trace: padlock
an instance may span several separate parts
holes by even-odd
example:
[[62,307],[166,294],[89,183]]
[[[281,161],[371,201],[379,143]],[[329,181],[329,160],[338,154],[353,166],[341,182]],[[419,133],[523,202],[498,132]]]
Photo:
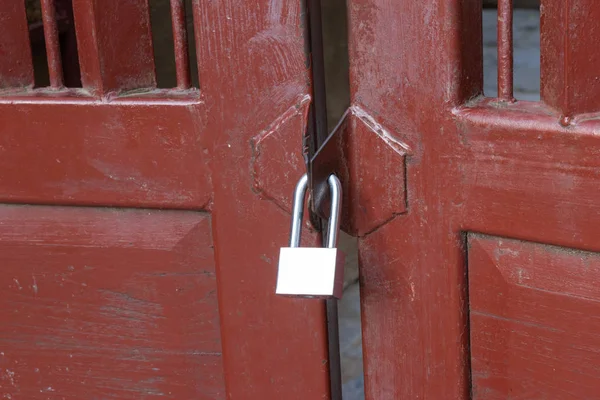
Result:
[[314,298],[341,298],[343,290],[344,256],[342,252],[336,248],[340,223],[342,189],[340,181],[335,175],[331,175],[328,179],[331,197],[331,212],[328,224],[326,242],[326,247],[299,247],[302,229],[305,197],[309,179],[304,175],[297,184],[294,194],[290,240],[290,246],[281,248],[280,252],[276,290],[276,294],[290,296]]

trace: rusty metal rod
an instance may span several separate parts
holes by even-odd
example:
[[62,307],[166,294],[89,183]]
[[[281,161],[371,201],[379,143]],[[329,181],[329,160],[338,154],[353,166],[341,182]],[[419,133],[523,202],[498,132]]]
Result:
[[498,25],[497,29],[498,41],[498,97],[502,100],[511,102],[514,101],[513,78],[513,0],[498,0]]
[[49,74],[50,86],[53,88],[60,88],[64,86],[64,80],[61,55],[55,5],[54,0],[41,0],[42,16],[44,34]]
[[170,0],[171,6],[171,12],[173,31],[174,45],[174,49],[176,68],[177,87],[181,89],[189,89],[191,85],[190,64],[188,47],[187,29],[185,7],[184,0]]

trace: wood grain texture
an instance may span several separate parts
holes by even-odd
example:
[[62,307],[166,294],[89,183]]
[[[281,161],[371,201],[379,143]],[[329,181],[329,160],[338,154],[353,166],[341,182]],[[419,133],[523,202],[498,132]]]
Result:
[[[406,176],[402,179],[391,174],[385,183],[389,186],[407,184],[406,198],[386,199],[399,205],[405,202],[408,211],[359,240],[359,253],[365,373],[365,396],[367,400],[392,399],[469,399],[470,390],[467,317],[466,312],[465,261],[460,226],[455,219],[457,209],[452,200],[461,187],[456,183],[455,167],[444,159],[459,150],[451,109],[482,94],[481,0],[466,1],[392,2],[386,0],[349,0],[351,94],[353,106],[358,106],[393,133],[395,139],[408,145],[412,152],[406,163]],[[372,162],[381,162],[374,152]]]
[[[224,365],[228,399],[273,399],[300,400],[329,398],[326,325],[324,302],[275,296],[278,250],[288,242],[290,216],[272,200],[262,198],[254,189],[253,160],[253,138],[272,129],[291,107],[302,108],[310,89],[309,72],[306,68],[303,37],[304,13],[300,2],[295,0],[209,1],[193,0],[197,52],[202,90],[209,108],[208,126],[213,152],[211,166],[214,188],[213,218],[221,316]],[[294,123],[295,130],[286,125],[281,133],[289,132],[290,137],[280,143],[289,147],[276,154],[289,153],[302,154],[304,126]],[[301,177],[293,175],[298,163],[291,162],[285,166],[293,183]],[[315,235],[305,230],[304,245],[316,244]],[[274,176],[283,176],[282,171],[273,171]]]
[[[360,107],[411,149],[406,164],[406,213],[359,239],[359,251],[366,399],[471,399],[471,359],[469,337],[479,337],[494,328],[469,325],[469,283],[491,297],[489,281],[469,282],[465,232],[471,231],[579,250],[600,252],[600,168],[599,115],[576,113],[593,111],[593,96],[575,106],[569,127],[564,126],[561,109],[541,103],[518,102],[511,104],[481,97],[481,1],[391,2],[387,0],[350,0],[349,4],[351,87],[353,107]],[[552,361],[566,364],[551,375],[553,388],[564,388],[565,393],[591,389],[589,381],[564,368],[580,360],[583,370],[597,376],[600,360],[576,350],[571,355],[565,350]],[[589,322],[598,312],[590,299],[567,307],[586,321],[575,322],[569,315],[557,311],[555,323],[579,326],[581,332],[594,332],[595,322]],[[578,89],[593,76],[595,51],[590,50],[588,60],[578,50],[574,66],[580,65],[583,74],[561,82],[567,90],[586,96],[595,86]],[[506,326],[496,334],[529,340],[531,359],[540,360],[549,353],[534,340],[530,326]],[[540,262],[555,266],[555,279],[570,282],[569,268],[579,265],[565,256],[550,260],[538,255]],[[598,18],[575,19],[571,27],[580,35],[586,35],[581,44],[595,36]],[[571,11],[579,15],[594,15],[599,11],[596,3],[569,1],[562,6],[577,4],[583,8]],[[404,181],[392,174],[371,196],[377,198],[387,186],[402,185]],[[500,351],[486,354],[495,367],[506,361]],[[520,367],[511,360],[502,376],[517,376]],[[549,371],[545,365],[532,365],[529,374],[540,376]],[[516,354],[524,348],[515,341],[507,343],[507,354]],[[545,276],[538,273],[530,285],[545,288]],[[379,154],[360,153],[373,163],[382,162]],[[524,392],[498,398],[540,398]],[[588,386],[574,390],[568,380],[573,378]],[[569,298],[568,286],[551,289]],[[551,41],[555,33],[542,31],[542,41]],[[595,272],[587,272],[590,279],[597,280]],[[487,392],[478,396],[487,400]],[[541,295],[540,302],[549,300]]]
[[557,115],[543,105],[523,102],[501,109],[492,104],[483,103],[473,107],[468,107],[458,113],[458,134],[464,146],[464,152],[449,155],[445,162],[456,166],[455,175],[463,190],[456,192],[454,203],[460,206],[463,230],[489,233],[499,236],[512,237],[569,247],[600,251],[597,228],[600,221],[600,187],[597,182],[600,175],[600,139],[597,135],[598,121],[576,119],[572,128],[566,129],[557,124]]
[[0,205],[0,279],[3,289],[0,311],[0,391],[5,398],[45,399],[50,398],[85,399],[114,397],[124,399],[224,399],[220,338],[210,220],[207,215],[193,212],[103,209]]
[[566,248],[477,235],[469,235],[469,286],[473,395],[473,399],[574,399],[597,398],[600,369],[600,323],[597,317],[600,313],[600,291],[597,284],[600,274],[600,255]]
[[156,87],[156,79],[150,22],[150,15],[147,0],[73,0],[73,5],[83,87],[99,96],[104,96],[111,93],[135,89]]
[[27,21],[26,11],[24,2],[8,1],[4,1],[0,3],[0,89],[12,87],[29,87],[33,86],[34,77],[31,50],[29,39],[29,31]]
[[[202,90],[168,95],[123,93],[156,86],[146,0],[73,0],[74,13],[81,64],[83,90],[23,92],[0,101],[0,202],[158,208],[212,209],[212,229],[215,239],[222,346],[215,328],[214,307],[213,275],[189,272],[209,259],[192,262],[190,252],[207,250],[198,237],[208,235],[208,219],[201,217],[197,235],[182,214],[151,211],[120,211],[88,208],[14,207],[27,211],[10,218],[13,228],[0,231],[0,246],[6,246],[6,268],[0,275],[7,285],[0,337],[13,345],[6,359],[4,386],[13,398],[84,398],[271,399],[326,399],[329,395],[325,307],[323,302],[275,297],[277,249],[288,241],[289,215],[273,202],[262,198],[253,190],[251,139],[273,126],[287,110],[307,103],[310,85],[304,49],[304,11],[299,1],[192,2]],[[303,125],[288,131],[289,152],[302,154]],[[306,229],[304,244],[316,244],[317,236]],[[219,353],[223,347],[223,371]],[[223,375],[228,388],[221,386]]]
[[541,96],[544,102],[558,110],[562,115],[564,125],[568,125],[571,118],[577,114],[595,112],[600,111],[600,100],[597,95],[600,90],[600,79],[596,66],[600,61],[600,52],[597,45],[597,38],[600,31],[600,9],[594,0],[543,0],[541,10]]
[[73,99],[66,102],[39,98],[24,98],[19,101],[3,101],[0,107],[0,201],[54,204],[100,205],[205,209],[211,197],[210,177],[207,163],[208,153],[203,132],[204,121],[202,104],[194,101],[117,101],[110,103],[99,103],[83,99]]

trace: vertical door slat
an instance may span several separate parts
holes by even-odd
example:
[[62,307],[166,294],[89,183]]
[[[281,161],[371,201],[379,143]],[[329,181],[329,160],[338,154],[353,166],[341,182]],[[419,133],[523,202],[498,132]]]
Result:
[[29,38],[29,33],[25,8],[25,3],[22,1],[0,1],[0,88],[13,87],[22,87],[33,86],[34,82],[33,66]]
[[498,38],[498,96],[501,100],[510,101],[514,101],[513,84],[514,77],[513,72],[513,0],[498,0],[498,26],[497,30]]
[[50,86],[53,88],[59,88],[64,86],[63,72],[62,65],[60,46],[56,15],[55,0],[41,0],[43,25],[46,48]]
[[80,58],[81,74],[83,87],[100,96],[113,92],[142,88],[156,88],[156,78],[148,2],[147,0],[73,0],[73,5]]
[[188,45],[186,19],[184,0],[171,0],[171,10],[173,30],[174,48],[176,67],[177,86],[181,89],[187,89],[191,87],[190,64],[188,50]]
[[580,0],[576,1],[558,0],[542,0],[541,17],[541,96],[544,102],[560,111],[563,117],[562,122],[567,125],[570,119],[577,114],[600,111],[600,74],[597,69],[600,64],[600,48],[598,44],[600,32],[600,10],[597,0]]

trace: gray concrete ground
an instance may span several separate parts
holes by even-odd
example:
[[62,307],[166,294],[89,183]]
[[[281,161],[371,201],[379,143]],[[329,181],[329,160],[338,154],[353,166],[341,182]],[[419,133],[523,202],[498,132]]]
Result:
[[[347,286],[339,306],[340,340],[342,360],[343,400],[364,400],[364,381],[363,377],[359,290],[356,280],[358,276],[356,245],[355,239],[344,236],[341,240],[340,246],[347,254],[346,278]],[[539,61],[540,57],[539,14],[539,10],[516,10],[514,24],[514,53],[515,59],[514,76],[515,98],[522,100],[539,100],[539,84],[540,78]],[[497,92],[496,78],[497,74],[496,9],[486,9],[483,16],[484,34],[484,89],[486,96],[494,97]]]

